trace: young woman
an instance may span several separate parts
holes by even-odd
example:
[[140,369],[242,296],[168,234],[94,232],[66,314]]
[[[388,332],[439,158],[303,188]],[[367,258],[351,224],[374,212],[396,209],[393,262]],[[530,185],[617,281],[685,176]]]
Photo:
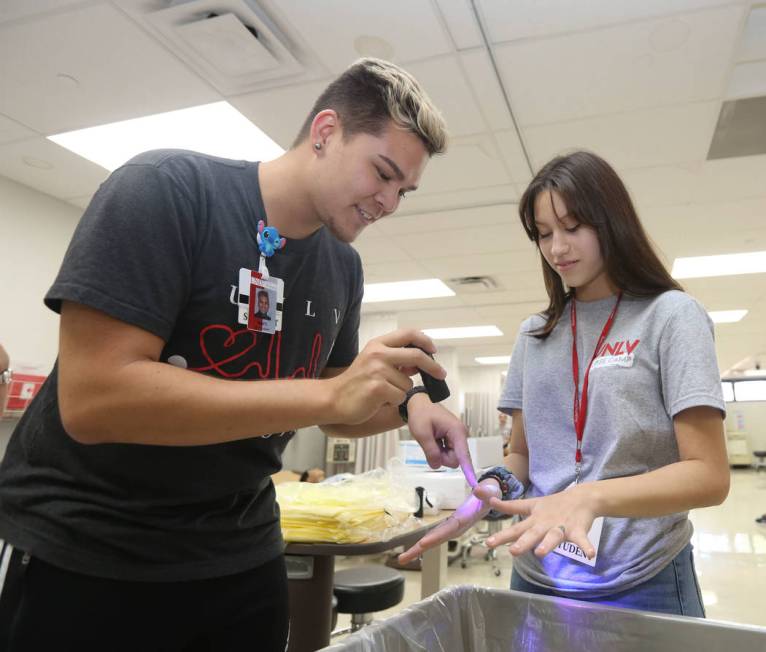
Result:
[[681,290],[654,253],[621,179],[605,161],[590,152],[578,152],[553,159],[537,174],[521,198],[519,210],[523,226],[541,253],[544,280],[550,301],[547,310],[524,321],[517,339],[499,409],[512,415],[511,451],[504,466],[487,472],[473,495],[456,513],[455,517],[404,554],[405,560],[467,528],[491,507],[522,518],[489,540],[491,547],[510,542],[514,560],[511,588],[538,594],[561,596],[666,613],[705,617],[693,563],[688,509],[720,504],[728,494],[729,478],[722,422],[724,410],[711,321],[700,304]]

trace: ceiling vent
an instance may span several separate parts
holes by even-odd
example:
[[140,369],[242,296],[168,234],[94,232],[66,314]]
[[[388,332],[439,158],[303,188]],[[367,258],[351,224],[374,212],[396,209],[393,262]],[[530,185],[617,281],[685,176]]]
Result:
[[465,294],[469,293],[473,294],[496,290],[500,288],[498,284],[491,276],[467,276],[449,279],[447,282],[458,294]]
[[304,74],[307,70],[294,53],[297,49],[284,31],[280,29],[256,0],[191,0],[175,2],[168,8],[148,14],[147,22],[162,35],[164,44],[224,95],[234,95],[254,91],[265,82],[277,80],[283,83]]
[[729,101],[723,103],[708,154],[708,160],[766,154],[766,97],[753,97],[751,98]]

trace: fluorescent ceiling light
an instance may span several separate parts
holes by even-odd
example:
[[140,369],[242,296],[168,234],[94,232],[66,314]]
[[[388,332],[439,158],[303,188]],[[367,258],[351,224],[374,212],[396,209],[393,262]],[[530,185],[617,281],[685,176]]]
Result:
[[50,140],[91,161],[111,171],[115,169],[137,154],[149,150],[162,148],[186,149],[220,157],[240,160],[263,161],[274,159],[285,151],[249,120],[225,101],[210,104],[143,117],[50,136]]
[[766,272],[766,251],[746,253],[676,258],[673,265],[672,272],[673,277],[679,279],[748,274]]
[[365,284],[364,289],[363,303],[370,303],[390,301],[397,301],[452,296],[456,293],[439,279],[423,279],[408,281]]
[[476,357],[475,359],[479,364],[486,365],[508,365],[510,361],[511,355],[507,355],[505,356],[496,356]]
[[741,310],[709,311],[709,315],[714,323],[731,323],[740,321],[748,312],[748,310]]
[[443,339],[456,339],[469,338],[490,337],[503,336],[502,332],[497,326],[491,325],[483,325],[481,326],[457,327],[443,328],[425,329],[423,332],[431,338],[436,340]]

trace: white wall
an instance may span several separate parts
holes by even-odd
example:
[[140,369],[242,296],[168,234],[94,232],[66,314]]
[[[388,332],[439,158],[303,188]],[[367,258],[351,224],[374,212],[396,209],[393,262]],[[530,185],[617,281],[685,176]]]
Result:
[[727,414],[726,421],[726,432],[744,432],[747,437],[749,450],[766,450],[766,401],[742,401],[726,403]]
[[490,394],[499,398],[502,382],[501,374],[506,371],[506,366],[487,366],[483,367],[460,367],[460,381],[461,393],[483,393]]
[[[64,254],[83,210],[0,176],[0,312],[0,341],[9,353],[12,368],[27,365],[40,365],[44,374],[49,372],[56,358],[58,345],[58,316],[43,305],[43,297],[55,278]],[[16,420],[0,421],[0,459],[4,453],[5,447]]]
[[58,343],[58,316],[43,305],[43,297],[53,282],[82,210],[0,176],[0,255],[2,280],[0,284],[0,339],[11,357],[12,365],[19,362],[43,365],[45,372],[49,371],[56,358]]

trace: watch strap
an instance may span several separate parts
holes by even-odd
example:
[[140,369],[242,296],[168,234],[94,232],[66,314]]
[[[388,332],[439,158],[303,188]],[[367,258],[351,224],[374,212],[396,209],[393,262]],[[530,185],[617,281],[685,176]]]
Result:
[[408,418],[409,418],[407,405],[409,401],[415,394],[422,393],[427,393],[427,389],[423,386],[414,386],[406,392],[405,400],[398,406],[398,412],[404,423],[408,423]]
[[487,471],[479,477],[479,482],[491,478],[498,481],[502,494],[501,500],[514,500],[522,497],[525,491],[524,485],[518,480],[514,474],[503,466],[496,466]]

